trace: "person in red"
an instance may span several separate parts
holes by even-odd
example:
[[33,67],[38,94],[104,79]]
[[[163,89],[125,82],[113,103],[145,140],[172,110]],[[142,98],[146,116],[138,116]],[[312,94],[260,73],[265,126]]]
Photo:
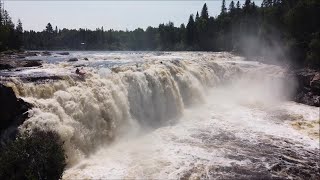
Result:
[[85,72],[81,72],[78,67],[75,72],[77,74],[81,76],[84,76],[85,74]]

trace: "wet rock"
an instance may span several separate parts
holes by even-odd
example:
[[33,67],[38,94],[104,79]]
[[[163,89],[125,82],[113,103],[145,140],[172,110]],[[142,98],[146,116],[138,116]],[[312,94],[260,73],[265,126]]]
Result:
[[9,69],[15,68],[13,66],[9,64],[3,63],[0,62],[0,70]]
[[84,60],[88,61],[88,58],[85,57]]
[[26,57],[27,56],[36,56],[40,53],[34,52],[32,52],[28,51],[24,53]]
[[17,58],[23,59],[27,57],[24,55],[19,55],[18,54]]
[[17,132],[17,127],[23,123],[28,117],[28,113],[27,111],[32,108],[32,105],[26,102],[19,98],[17,98],[12,88],[4,86],[3,84],[0,84],[0,141],[1,139],[0,147],[6,143],[6,141],[12,140],[15,136]]
[[23,77],[19,78],[23,80],[23,81],[30,82],[41,83],[45,83],[54,81],[59,80],[61,80],[65,77],[52,75],[47,75],[45,76],[37,76]]
[[10,69],[24,67],[37,67],[42,65],[42,61],[40,60],[25,60],[17,59],[13,59],[7,58],[9,59],[2,59],[0,62],[0,70]]
[[41,53],[42,55],[47,56],[53,55],[50,53],[52,52],[46,51],[45,51]]
[[28,61],[23,61],[22,64],[23,67],[34,67],[41,66],[42,65],[42,61],[40,60],[26,60]]
[[317,72],[313,78],[312,79],[310,83],[311,89],[312,92],[317,95],[320,95],[320,72]]
[[296,93],[294,97],[294,101],[305,104],[319,107],[320,105],[320,72],[310,69],[301,69],[294,72],[293,71],[293,76],[295,76],[297,80],[298,85]]
[[67,52],[61,52],[56,54],[63,55],[69,55],[71,53]]
[[70,62],[74,62],[78,61],[78,58],[71,58],[67,61]]
[[15,51],[9,50],[2,52],[3,54],[8,55],[12,55],[16,52]]

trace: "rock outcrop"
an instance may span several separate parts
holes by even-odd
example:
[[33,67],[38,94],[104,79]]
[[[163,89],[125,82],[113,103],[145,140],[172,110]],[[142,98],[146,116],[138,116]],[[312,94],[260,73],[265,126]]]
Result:
[[13,59],[7,58],[9,59],[3,58],[1,58],[0,63],[0,70],[10,69],[24,67],[37,67],[42,65],[42,61],[40,60],[27,60],[17,59]]
[[294,72],[294,74],[296,77],[298,84],[298,86],[296,94],[294,98],[295,101],[301,103],[305,104],[319,107],[320,105],[320,72],[315,70],[307,69],[302,69]]
[[19,98],[17,98],[12,88],[4,86],[3,84],[0,84],[0,141],[0,147],[8,141],[14,139],[17,132],[17,127],[23,123],[28,117],[28,110],[32,108],[32,105]]
[[69,55],[71,53],[67,52],[60,52],[56,54],[63,55]]
[[78,61],[78,58],[71,58],[67,61],[69,62],[73,62]]

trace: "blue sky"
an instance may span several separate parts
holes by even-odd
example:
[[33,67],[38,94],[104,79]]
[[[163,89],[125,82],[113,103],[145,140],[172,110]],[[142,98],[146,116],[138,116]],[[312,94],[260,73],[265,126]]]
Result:
[[[7,0],[5,3],[5,9],[8,10],[13,22],[17,22],[18,18],[22,19],[23,26],[26,31],[32,29],[38,31],[43,30],[48,22],[59,28],[83,28],[94,29],[103,26],[106,31],[106,29],[125,30],[132,30],[138,27],[146,28],[150,25],[156,27],[161,23],[165,23],[169,21],[174,22],[175,26],[179,26],[182,22],[186,24],[190,14],[195,14],[198,10],[199,14],[204,3],[207,3],[210,16],[216,16],[220,13],[221,5],[221,0],[207,1],[122,1],[51,1],[13,1]],[[257,5],[261,5],[261,1],[255,1]],[[231,1],[226,1],[227,7]],[[239,2],[243,5],[243,0]]]

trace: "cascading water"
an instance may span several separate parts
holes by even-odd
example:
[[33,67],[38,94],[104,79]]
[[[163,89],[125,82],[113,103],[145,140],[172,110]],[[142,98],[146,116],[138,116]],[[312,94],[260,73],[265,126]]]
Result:
[[215,85],[224,78],[224,72],[229,68],[228,73],[232,74],[237,72],[240,69],[236,67],[231,68],[208,61],[203,62],[183,61],[173,60],[175,61],[159,61],[149,62],[139,65],[127,65],[114,68],[112,73],[102,76],[92,70],[85,81],[77,81],[71,77],[67,77],[63,80],[40,84],[16,82],[11,85],[18,95],[24,97],[25,100],[34,104],[35,108],[30,112],[31,116],[20,128],[22,131],[36,128],[56,130],[65,143],[68,159],[70,163],[75,162],[79,157],[87,155],[92,152],[100,145],[108,143],[126,133],[134,131],[139,132],[141,128],[145,130],[167,124],[181,116],[183,112],[184,106],[189,106],[195,103],[200,103],[203,99],[204,89]]
[[[276,66],[244,61],[240,58],[227,53],[203,53],[199,58],[197,53],[177,53],[159,59],[151,55],[142,56],[143,62],[136,62],[111,68],[86,67],[87,74],[85,79],[79,79],[72,76],[66,76],[61,80],[43,83],[27,82],[12,78],[13,83],[8,83],[19,96],[35,105],[30,114],[30,118],[20,127],[20,131],[31,131],[36,128],[56,131],[64,142],[70,170],[66,172],[65,178],[134,178],[175,178],[187,176],[185,172],[171,163],[176,160],[180,167],[196,167],[192,164],[180,164],[179,152],[187,153],[187,148],[194,152],[199,151],[196,156],[213,156],[202,150],[197,150],[201,145],[196,148],[192,148],[194,144],[200,143],[193,139],[199,137],[204,141],[207,131],[215,133],[214,137],[218,138],[222,141],[233,142],[230,133],[244,140],[249,134],[235,130],[238,122],[239,127],[252,131],[253,127],[258,128],[267,121],[257,120],[244,124],[246,118],[264,119],[264,111],[259,114],[255,108],[266,109],[286,99],[283,93],[290,94],[288,85],[283,78],[285,70]],[[101,170],[86,168],[85,158],[91,158],[93,162],[100,158],[107,156],[104,166],[98,163],[99,167],[106,166],[107,170]],[[152,160],[136,165],[142,169],[132,169],[132,164],[122,167],[126,163],[133,162],[137,163],[136,159],[117,159],[123,155],[132,158],[134,153],[141,158],[151,158]],[[150,132],[147,136],[157,136],[150,143],[150,138],[138,138],[129,143],[126,139],[141,135],[141,132]],[[219,123],[211,124],[201,119],[205,118],[220,119]],[[187,144],[182,150],[173,144],[181,141]],[[213,147],[209,151],[216,151],[216,156],[222,158],[222,154]],[[147,168],[153,163],[159,164],[153,171]],[[202,160],[188,159],[188,163],[202,162]],[[150,156],[156,156],[157,151],[159,156],[156,160],[143,153],[150,153]],[[261,130],[261,132],[274,135],[274,131]],[[120,171],[115,172],[107,168],[113,166]],[[164,156],[172,157],[171,161],[163,160]],[[198,121],[203,122],[202,129],[198,127]],[[117,152],[127,148],[132,149],[121,153]],[[83,169],[89,169],[82,174],[77,174]],[[313,140],[304,140],[310,144],[314,144]],[[272,124],[265,128],[272,128],[277,127]],[[120,166],[113,162],[123,161]],[[87,176],[91,172],[98,176]],[[170,175],[171,168],[177,169]],[[143,148],[149,142],[151,147]],[[175,55],[180,55],[182,59],[177,59]],[[208,130],[205,124],[213,128]],[[138,174],[146,170],[147,174]],[[188,172],[199,171],[187,169]],[[287,132],[278,136],[286,136]],[[133,147],[141,145],[141,149]],[[58,67],[62,64],[49,66]],[[69,69],[64,64],[62,68]],[[178,156],[174,159],[172,153]],[[253,137],[260,134],[253,133]],[[115,159],[109,157],[116,155]],[[168,171],[166,175],[162,170]],[[175,150],[171,153],[170,148]],[[239,120],[229,121],[238,118]],[[170,127],[175,128],[174,132]],[[203,132],[193,132],[198,130]]]

